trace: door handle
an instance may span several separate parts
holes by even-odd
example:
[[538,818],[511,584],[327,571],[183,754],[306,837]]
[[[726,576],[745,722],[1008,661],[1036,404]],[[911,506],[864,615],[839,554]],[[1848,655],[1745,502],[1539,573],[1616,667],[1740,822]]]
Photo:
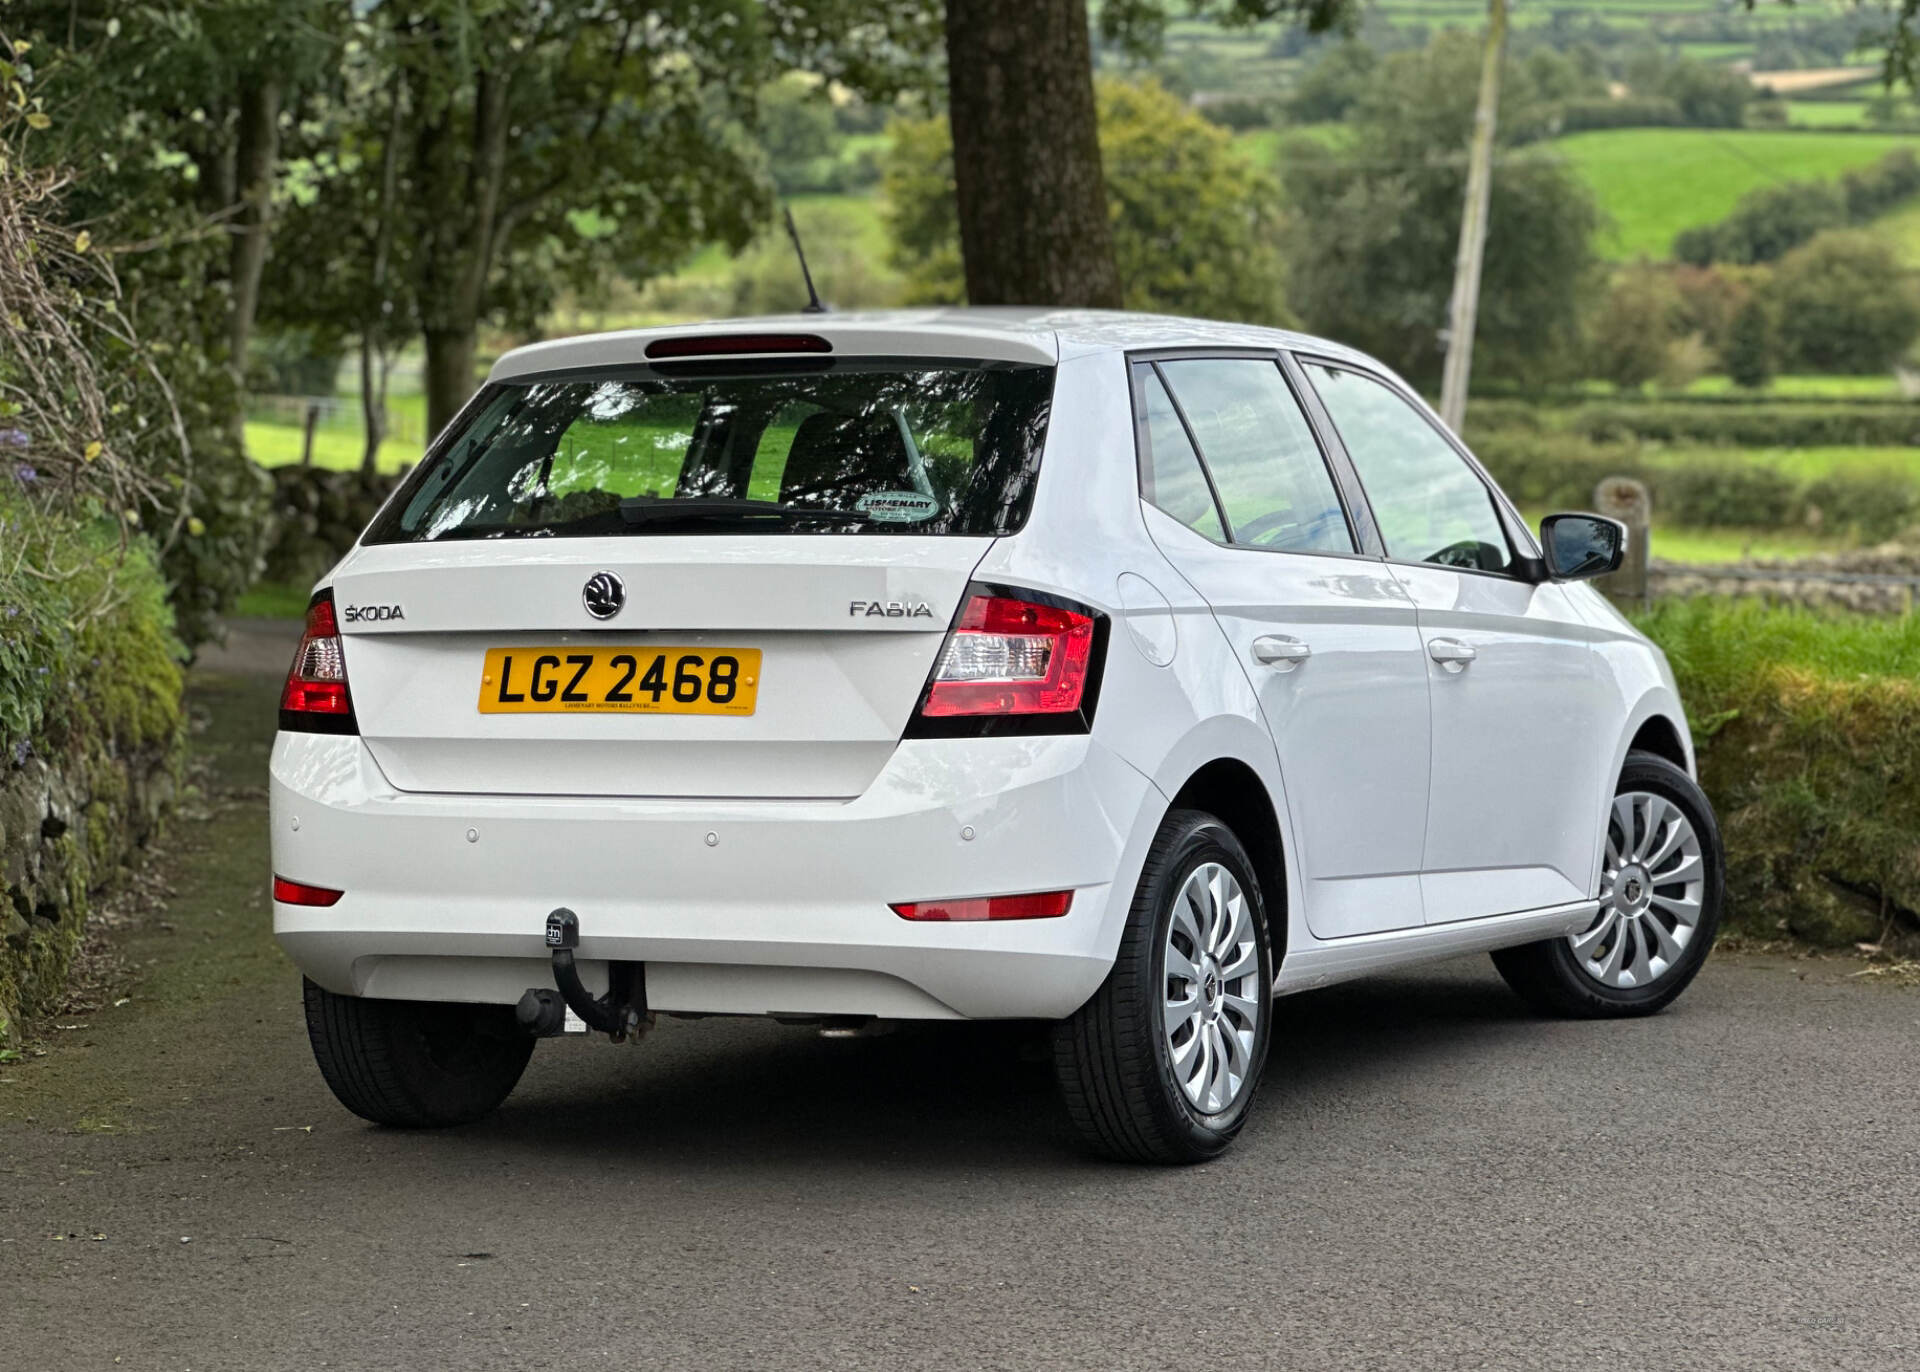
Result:
[[1273,666],[1282,671],[1291,671],[1311,656],[1312,648],[1306,643],[1286,635],[1267,635],[1255,639],[1252,645],[1252,655],[1255,661],[1263,665]]
[[1437,638],[1429,641],[1428,648],[1431,659],[1449,673],[1458,673],[1477,658],[1477,650],[1470,645],[1450,638]]

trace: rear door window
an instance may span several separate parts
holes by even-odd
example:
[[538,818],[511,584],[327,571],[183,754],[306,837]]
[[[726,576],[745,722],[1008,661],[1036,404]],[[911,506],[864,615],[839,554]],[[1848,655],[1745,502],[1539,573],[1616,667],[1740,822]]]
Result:
[[1149,502],[1184,525],[1219,543],[1226,540],[1212,491],[1196,451],[1158,373],[1150,366],[1142,367],[1145,431],[1141,474],[1144,496]]
[[1355,545],[1332,474],[1292,389],[1275,361],[1263,358],[1190,358],[1155,363],[1193,436],[1227,519],[1229,540],[1235,544],[1293,552],[1353,553]]
[[369,542],[716,532],[868,532],[982,536],[1011,533],[1025,523],[1049,418],[1053,373],[1048,367],[940,361],[902,363],[838,360],[773,371],[639,369],[597,378],[571,375],[494,385],[441,452],[416,473],[369,534]]

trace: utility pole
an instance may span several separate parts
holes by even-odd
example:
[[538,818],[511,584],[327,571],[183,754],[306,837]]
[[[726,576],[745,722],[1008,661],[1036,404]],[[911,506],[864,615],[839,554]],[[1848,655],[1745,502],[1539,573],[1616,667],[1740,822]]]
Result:
[[1466,409],[1483,260],[1488,227],[1492,166],[1501,74],[1508,31],[1508,0],[1490,0],[1482,70],[1470,152],[1443,372],[1440,415],[1456,434],[1462,430]]

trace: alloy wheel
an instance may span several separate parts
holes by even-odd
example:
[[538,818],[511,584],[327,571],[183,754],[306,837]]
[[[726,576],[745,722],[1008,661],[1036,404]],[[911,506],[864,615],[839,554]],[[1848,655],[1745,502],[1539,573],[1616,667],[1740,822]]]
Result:
[[1699,836],[1684,810],[1665,797],[1645,790],[1617,795],[1610,815],[1598,915],[1586,930],[1568,939],[1575,960],[1586,974],[1609,988],[1628,989],[1651,985],[1679,962],[1701,919],[1706,873]]
[[1187,1101],[1202,1114],[1218,1114],[1232,1105],[1246,1085],[1261,1015],[1266,1009],[1260,987],[1258,938],[1249,899],[1232,873],[1224,865],[1206,862],[1187,877],[1175,899],[1165,949],[1164,1027],[1173,1072]]

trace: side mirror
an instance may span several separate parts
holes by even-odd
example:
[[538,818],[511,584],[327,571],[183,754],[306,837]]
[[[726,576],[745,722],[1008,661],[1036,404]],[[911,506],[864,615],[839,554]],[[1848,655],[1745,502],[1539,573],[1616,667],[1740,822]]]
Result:
[[1549,577],[1556,580],[1581,580],[1605,575],[1620,568],[1626,549],[1627,527],[1618,521],[1598,515],[1579,513],[1563,513],[1547,516],[1541,523],[1541,543]]

